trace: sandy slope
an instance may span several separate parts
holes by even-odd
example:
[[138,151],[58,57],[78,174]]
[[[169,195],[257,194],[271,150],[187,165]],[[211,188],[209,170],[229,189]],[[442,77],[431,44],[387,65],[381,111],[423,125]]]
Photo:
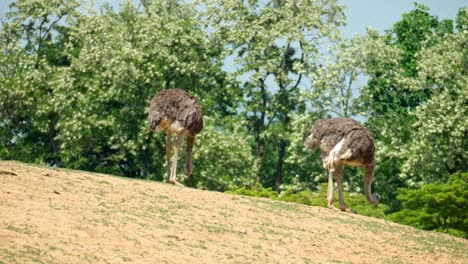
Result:
[[232,263],[322,263],[337,262],[372,263],[468,263],[468,244],[465,240],[434,232],[426,232],[377,219],[337,212],[328,209],[225,194],[178,187],[165,184],[69,170],[54,170],[13,162],[0,162],[0,263]]

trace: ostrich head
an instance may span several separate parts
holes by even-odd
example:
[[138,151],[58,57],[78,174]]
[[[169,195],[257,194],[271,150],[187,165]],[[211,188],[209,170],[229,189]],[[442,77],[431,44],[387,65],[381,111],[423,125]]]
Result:
[[374,201],[373,205],[377,205],[381,199],[381,196],[379,194],[375,193],[373,193],[372,196],[373,201]]
[[309,137],[307,139],[304,145],[307,149],[312,150],[316,149],[319,145],[320,141],[314,134],[315,133],[311,133]]
[[153,111],[149,112],[149,118],[148,120],[149,126],[151,130],[155,130],[159,132],[160,128],[160,124],[163,118],[163,115],[160,113],[156,111]]

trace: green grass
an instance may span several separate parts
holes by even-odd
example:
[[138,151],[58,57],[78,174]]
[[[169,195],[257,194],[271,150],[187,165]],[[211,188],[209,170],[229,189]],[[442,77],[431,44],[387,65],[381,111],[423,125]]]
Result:
[[99,181],[96,183],[100,184],[113,185],[107,181],[103,180]]
[[34,232],[31,231],[23,228],[20,228],[13,226],[10,225],[5,228],[8,230],[13,231],[21,234],[30,235],[34,233]]
[[206,245],[206,241],[200,240],[199,240],[195,242],[199,242],[194,244],[186,243],[185,244],[185,245],[190,247],[193,248],[203,249],[205,250],[209,248]]
[[230,231],[225,227],[223,226],[210,225],[202,224],[201,226],[206,229],[211,233],[226,233]]
[[[16,252],[17,251],[12,251],[5,249],[1,249],[0,247],[0,255],[3,260],[0,260],[0,263],[16,263],[16,261],[19,257]],[[2,262],[5,261],[7,262]]]
[[391,264],[403,264],[407,263],[403,261],[398,259],[393,259],[395,260],[389,260],[384,263]]
[[257,250],[262,250],[262,246],[260,245],[253,245],[252,247]]
[[[438,234],[425,233],[424,231],[419,231],[417,234],[407,237],[407,239],[411,240],[417,243],[420,247],[419,249],[422,251],[430,252],[432,253],[442,251],[451,255],[456,256],[462,259],[468,257],[467,246],[466,248],[465,244],[445,236]],[[444,248],[440,247],[444,244]]]

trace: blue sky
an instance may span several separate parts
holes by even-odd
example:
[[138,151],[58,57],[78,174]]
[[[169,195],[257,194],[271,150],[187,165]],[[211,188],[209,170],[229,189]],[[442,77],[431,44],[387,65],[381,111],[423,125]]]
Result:
[[[386,29],[388,29],[396,22],[401,19],[401,15],[414,9],[414,1],[408,0],[339,0],[343,5],[347,6],[346,12],[347,18],[347,26],[343,28],[343,34],[348,37],[350,37],[357,33],[361,34],[366,32],[366,28],[370,27],[379,31],[382,32]],[[427,5],[430,9],[431,14],[436,16],[440,19],[454,19],[460,7],[468,6],[468,2],[461,0],[427,0],[416,2]]]
[[[382,32],[386,29],[390,28],[393,24],[401,18],[401,14],[412,10],[414,1],[408,0],[340,0],[341,3],[347,6],[346,12],[347,18],[347,26],[343,28],[344,35],[350,37],[357,33],[365,33],[367,26]],[[468,5],[466,0],[421,0],[416,2],[427,5],[430,9],[432,14],[437,16],[441,19],[454,19],[459,8],[463,7]],[[9,4],[13,0],[0,0],[0,16],[6,11]],[[120,1],[116,1],[96,0],[97,4],[105,2],[115,3]]]

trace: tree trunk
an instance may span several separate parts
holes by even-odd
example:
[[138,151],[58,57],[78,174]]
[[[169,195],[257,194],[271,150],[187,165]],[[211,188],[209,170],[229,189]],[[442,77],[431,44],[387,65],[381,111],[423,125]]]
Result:
[[263,137],[259,135],[258,137],[257,135],[257,156],[255,162],[255,166],[256,182],[261,182],[261,169],[263,161],[264,151],[264,145],[265,143]]
[[286,147],[286,142],[284,139],[280,139],[279,146],[279,151],[278,156],[277,167],[275,183],[275,189],[278,193],[280,190],[280,188],[279,188],[282,182],[283,174],[283,169],[284,159]]
[[[151,153],[149,150],[149,147],[147,147],[144,151],[143,150],[144,154],[142,158],[142,167],[141,172],[142,176],[144,179],[148,179],[149,167],[149,160]],[[149,142],[147,141],[145,143],[147,146]]]
[[51,160],[53,164],[54,165],[58,166],[60,165],[58,149],[55,140],[56,133],[55,126],[58,120],[58,116],[54,113],[50,113],[48,116],[49,120],[48,125],[48,138],[52,151]]
[[448,233],[448,229],[449,229],[447,221],[447,217],[445,217],[443,218],[446,231],[446,233]]
[[256,181],[261,183],[261,168],[263,163],[264,151],[265,141],[263,133],[264,133],[265,129],[265,123],[267,104],[267,96],[266,92],[267,92],[265,88],[264,83],[261,83],[261,90],[262,96],[260,113],[260,117],[258,120],[256,128],[257,154],[255,166]]

